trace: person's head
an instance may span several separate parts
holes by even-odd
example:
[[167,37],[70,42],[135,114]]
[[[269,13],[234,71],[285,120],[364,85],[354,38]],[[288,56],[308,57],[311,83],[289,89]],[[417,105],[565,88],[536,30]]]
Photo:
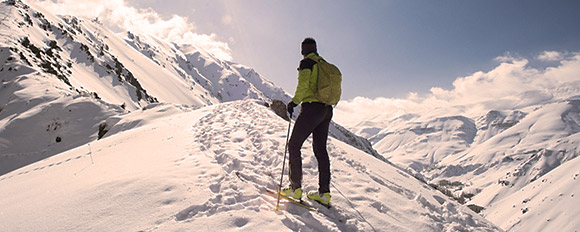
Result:
[[317,49],[316,42],[313,38],[309,37],[307,38],[305,38],[301,44],[301,53],[304,57],[305,56],[313,52],[317,52]]

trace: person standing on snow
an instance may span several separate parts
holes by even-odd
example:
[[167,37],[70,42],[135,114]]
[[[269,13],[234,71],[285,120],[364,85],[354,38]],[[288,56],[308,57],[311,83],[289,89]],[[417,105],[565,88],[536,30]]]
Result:
[[301,199],[302,193],[302,168],[301,147],[311,133],[313,136],[313,151],[318,162],[319,176],[319,187],[318,191],[308,193],[307,198],[320,202],[320,204],[329,205],[331,197],[329,188],[331,175],[329,157],[326,146],[329,129],[329,125],[333,115],[333,107],[322,102],[314,95],[318,84],[318,64],[322,59],[317,52],[316,41],[312,38],[305,38],[301,44],[301,53],[304,57],[299,66],[298,82],[294,96],[288,104],[287,111],[292,115],[295,107],[301,103],[301,111],[296,120],[288,145],[290,173],[290,186],[282,189],[281,194],[287,196],[297,199]]

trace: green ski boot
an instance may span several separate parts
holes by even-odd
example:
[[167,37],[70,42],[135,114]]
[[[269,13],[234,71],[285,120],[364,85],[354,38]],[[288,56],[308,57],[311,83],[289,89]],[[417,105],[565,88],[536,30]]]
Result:
[[282,188],[280,194],[284,196],[291,197],[295,199],[300,200],[303,192],[301,188],[294,189],[294,190],[290,187],[284,187],[286,188]]
[[309,192],[307,195],[308,198],[317,202],[327,207],[331,206],[330,205],[331,196],[329,192],[325,193],[318,193],[318,191],[314,191],[316,192]]

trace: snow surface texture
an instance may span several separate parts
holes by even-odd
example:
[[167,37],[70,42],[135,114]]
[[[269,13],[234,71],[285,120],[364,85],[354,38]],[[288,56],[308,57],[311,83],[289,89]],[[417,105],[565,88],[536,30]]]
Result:
[[[56,16],[34,5],[30,6],[20,1],[5,1],[0,4],[0,15],[3,19],[0,25],[0,78],[2,82],[0,97],[0,175],[15,169],[98,139],[115,124],[122,115],[162,102],[194,107],[201,107],[229,101],[245,99],[258,99],[268,102],[275,100],[289,101],[290,96],[281,89],[265,79],[252,69],[239,64],[220,60],[205,51],[190,47],[182,48],[176,44],[166,42],[147,35],[139,35],[129,32],[118,36],[95,19],[91,20],[82,19],[72,16]],[[368,141],[333,123],[330,130],[332,136],[379,157]],[[185,54],[180,48],[191,52]]]
[[[56,155],[2,176],[0,180],[0,231],[112,231],[233,231],[241,229],[249,231],[270,231],[282,229],[308,231],[493,231],[500,230],[469,209],[394,167],[335,139],[329,139],[329,152],[331,156],[333,207],[324,214],[310,211],[282,200],[282,209],[275,213],[276,196],[267,193],[265,189],[276,189],[281,171],[287,123],[254,99],[214,105],[196,110],[162,104],[126,115],[111,129],[113,133],[100,140]],[[305,178],[304,185],[307,190],[317,189],[317,165],[308,139],[303,153]],[[128,130],[127,125],[141,125]]]

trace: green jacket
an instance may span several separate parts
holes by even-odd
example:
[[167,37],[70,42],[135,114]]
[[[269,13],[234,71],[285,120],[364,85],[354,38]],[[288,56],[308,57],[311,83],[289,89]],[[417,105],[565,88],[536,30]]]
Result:
[[298,83],[296,89],[295,94],[292,100],[295,104],[299,104],[303,102],[319,102],[319,100],[314,96],[318,86],[318,67],[317,62],[323,58],[314,52],[309,54],[300,62],[298,78]]

